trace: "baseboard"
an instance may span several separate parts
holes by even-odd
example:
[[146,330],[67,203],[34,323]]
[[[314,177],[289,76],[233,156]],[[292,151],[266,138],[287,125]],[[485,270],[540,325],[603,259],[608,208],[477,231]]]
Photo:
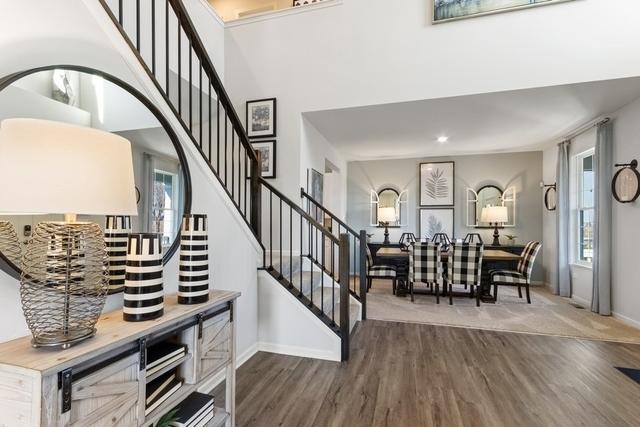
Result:
[[291,346],[270,343],[260,342],[258,345],[258,350],[266,352],[286,355],[332,361],[340,361],[341,356],[330,351],[311,349],[303,347]]
[[591,301],[590,301],[574,295],[571,298],[573,301],[581,305],[586,309],[590,310],[591,305]]
[[[204,393],[209,393],[216,387],[224,381],[225,377],[225,371],[220,371],[215,375],[208,379],[204,381],[198,389],[199,392]],[[259,351],[259,343],[255,343],[252,345],[240,355],[236,359],[236,370],[240,367],[254,355]]]
[[632,326],[640,329],[640,321],[635,320],[628,317],[615,312],[612,312],[612,316],[617,319],[630,326]]

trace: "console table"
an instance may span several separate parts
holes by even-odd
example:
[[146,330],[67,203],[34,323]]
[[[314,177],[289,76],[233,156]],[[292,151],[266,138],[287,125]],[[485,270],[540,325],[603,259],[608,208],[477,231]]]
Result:
[[[30,336],[0,344],[0,425],[13,426],[151,426],[194,391],[211,392],[213,378],[224,374],[226,382],[225,408],[215,407],[215,416],[207,426],[233,426],[235,422],[235,338],[234,308],[239,292],[213,290],[208,302],[195,305],[178,305],[176,295],[165,296],[165,314],[160,318],[144,322],[125,322],[119,310],[103,315],[98,322],[96,336],[65,350],[39,348],[31,347]],[[145,415],[146,383],[164,372],[175,368],[183,381],[182,387],[157,408]],[[169,339],[187,345],[187,352],[182,358],[158,373],[146,375],[147,346]]]

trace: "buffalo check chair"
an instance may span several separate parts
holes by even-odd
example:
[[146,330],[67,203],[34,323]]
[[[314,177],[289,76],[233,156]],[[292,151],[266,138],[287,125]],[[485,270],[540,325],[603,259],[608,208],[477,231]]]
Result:
[[374,265],[374,259],[367,244],[366,250],[367,254],[367,287],[368,291],[371,288],[373,279],[387,279],[392,280],[392,291],[395,296],[395,292],[396,293],[397,275],[396,267],[391,265]]
[[453,305],[452,284],[469,286],[472,296],[475,290],[476,301],[476,305],[480,306],[480,293],[482,260],[484,248],[483,243],[454,243],[451,247],[447,264],[447,275],[444,281],[448,284],[449,300],[450,305]]
[[416,242],[410,249],[409,281],[411,301],[414,302],[414,283],[424,283],[435,287],[436,302],[439,304],[439,287],[442,280],[442,268],[440,250],[440,243]]
[[521,286],[525,286],[526,291],[527,303],[531,305],[530,288],[530,282],[532,269],[537,255],[541,247],[539,242],[532,241],[527,244],[524,249],[516,271],[504,270],[494,270],[490,271],[491,282],[494,288],[494,296],[497,301],[498,294],[498,285],[504,285],[517,286],[519,297],[522,298]]

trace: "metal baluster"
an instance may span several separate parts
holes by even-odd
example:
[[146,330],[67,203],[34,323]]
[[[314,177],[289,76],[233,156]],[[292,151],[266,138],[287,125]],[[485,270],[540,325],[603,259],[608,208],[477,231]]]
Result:
[[209,76],[208,78],[208,114],[209,118],[208,125],[208,147],[209,159],[209,163],[212,164],[212,128],[211,105],[211,80]]
[[151,0],[151,29],[152,35],[151,33],[152,51],[152,73],[155,77],[156,72],[156,68],[155,39],[155,27],[156,27],[155,23],[156,19],[155,14],[155,0]]
[[165,87],[165,91],[168,99],[170,99],[170,85],[169,81],[170,81],[169,65],[170,61],[169,38],[169,5],[168,0],[165,0]]
[[189,110],[188,108],[189,116],[189,129],[192,133],[192,127],[193,123],[192,116],[192,87],[192,42],[190,37],[189,39],[189,53],[188,57],[189,63],[188,69],[189,73],[188,86],[188,90]]
[[235,202],[234,196],[235,184],[235,164],[234,160],[235,148],[235,132],[232,127],[231,138],[231,198],[234,204]]
[[269,219],[270,217],[269,223],[270,227],[269,232],[270,237],[269,241],[270,253],[270,270],[274,269],[273,268],[273,221],[272,217],[273,215],[272,208],[273,192],[270,188],[269,209]]
[[238,185],[238,206],[239,210],[242,203],[241,192],[241,170],[242,162],[241,157],[242,145],[242,141],[240,137],[240,134],[238,132],[238,181],[237,179]]
[[136,0],[136,48],[139,53],[140,51],[140,0]]
[[325,235],[323,231],[322,236],[322,246],[321,255],[322,261],[321,266],[322,264],[320,275],[321,273],[321,311],[324,315],[324,261],[324,255]]
[[217,96],[217,126],[216,124],[217,130],[217,141],[216,145],[217,149],[216,166],[216,173],[220,174],[220,120],[220,103],[219,96]]
[[304,219],[302,215],[300,215],[300,256],[299,254],[300,262],[299,268],[300,282],[300,291],[299,296],[303,295],[302,294],[303,272],[303,252],[302,248],[303,244],[303,223]]
[[246,216],[247,210],[247,200],[248,202],[247,194],[248,178],[247,180],[248,174],[248,158],[249,158],[248,154],[245,149],[245,155],[244,160],[245,158],[244,179],[244,212]]
[[[202,150],[203,143],[203,122],[202,120],[203,116],[202,109],[203,105],[202,104],[202,95],[203,91],[202,86],[202,64],[199,60],[199,143]],[[204,152],[204,148],[202,151]]]
[[280,198],[279,209],[279,251],[280,259],[279,278],[281,279],[283,278],[282,271],[283,263],[282,252],[283,254],[282,247],[282,233],[283,235],[282,228],[283,221],[282,210],[283,202],[282,198]]
[[181,120],[182,118],[182,98],[181,93],[182,95],[181,73],[182,69],[181,62],[182,64],[181,55],[181,24],[179,19],[177,20],[178,34],[178,77],[177,81],[178,95],[178,112]]
[[228,144],[228,116],[227,109],[225,106],[225,115],[224,136],[224,170],[225,168],[224,175],[224,180],[225,188],[227,185],[227,170],[228,168],[227,164]]
[[335,324],[335,275],[334,262],[333,262],[335,255],[334,250],[335,246],[335,242],[331,242],[331,270],[332,286],[331,290],[332,294],[332,324]]
[[[355,266],[356,264],[355,265],[356,260],[356,251],[355,240],[354,238],[353,251],[353,260]],[[354,275],[354,281],[353,285],[354,285],[353,291],[355,292],[356,288],[355,277]]]
[[118,5],[118,21],[120,25],[124,28],[123,25],[123,0],[119,0]]
[[290,273],[289,280],[291,284],[293,284],[292,271],[292,265],[293,261],[292,248],[293,240],[292,236],[293,218],[292,212],[293,214],[293,207],[289,204],[290,209],[289,222],[290,223],[289,232],[290,241],[289,242],[289,258],[290,262],[289,263]]
[[313,305],[313,277],[314,273],[313,262],[313,255],[312,251],[313,245],[313,225],[309,222],[310,233],[309,231],[310,238],[309,236],[310,244],[310,252],[309,257],[311,266],[310,271],[310,280],[311,278],[310,284],[311,296],[310,294],[311,305]]

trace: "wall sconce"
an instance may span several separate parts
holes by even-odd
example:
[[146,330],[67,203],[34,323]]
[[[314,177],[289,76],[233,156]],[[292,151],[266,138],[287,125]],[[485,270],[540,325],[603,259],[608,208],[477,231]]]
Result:
[[630,203],[635,201],[640,195],[640,174],[637,169],[638,161],[635,159],[627,164],[615,164],[615,167],[622,167],[615,174],[612,180],[612,192],[615,199],[621,203]]
[[540,188],[546,188],[544,195],[544,200],[545,208],[550,211],[556,210],[557,202],[556,183],[550,184],[544,184],[544,182],[540,182]]

